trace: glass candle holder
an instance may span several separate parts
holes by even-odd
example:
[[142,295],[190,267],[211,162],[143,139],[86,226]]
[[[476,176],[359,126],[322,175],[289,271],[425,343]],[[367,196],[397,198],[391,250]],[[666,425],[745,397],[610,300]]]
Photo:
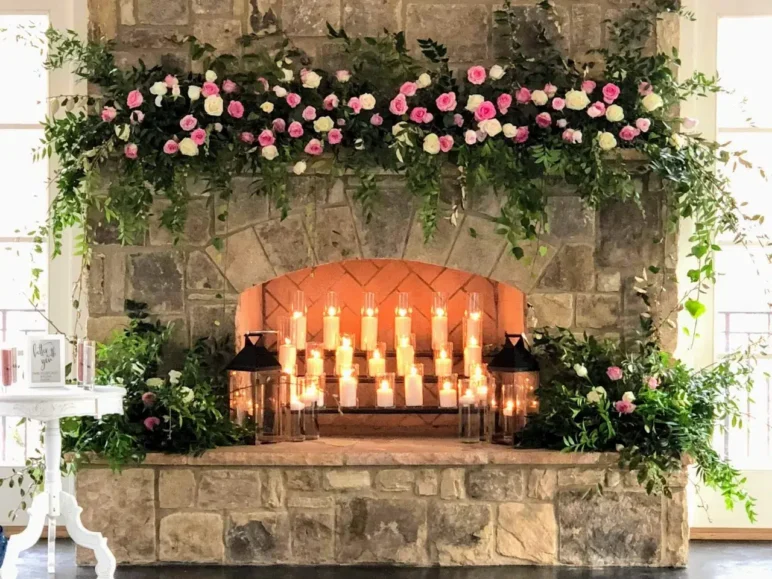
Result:
[[406,336],[401,336],[396,349],[396,353],[397,375],[401,376],[405,376],[414,363],[415,357],[415,346],[416,340],[414,334]]
[[323,344],[308,342],[306,348],[306,377],[317,377],[324,374],[324,359]]
[[279,320],[278,341],[278,359],[279,363],[282,368],[295,367],[297,358],[297,350],[294,343],[293,330],[293,324],[291,318],[282,316]]
[[341,337],[339,346],[336,350],[335,363],[337,376],[341,376],[343,372],[353,366],[354,345],[355,341],[354,336],[347,334],[343,334]]
[[434,374],[439,377],[450,376],[453,372],[453,346],[452,342],[447,342],[440,345],[440,348],[435,350],[434,355]]
[[502,437],[502,443],[508,445],[513,444],[517,417],[515,402],[512,398],[504,401],[504,404],[500,411],[501,417]]
[[287,435],[286,416],[285,408],[289,405],[290,398],[289,394],[292,376],[288,374],[282,373],[277,376],[275,374],[260,382],[259,406],[258,429],[257,436],[260,443],[275,443],[284,440]]
[[418,407],[423,406],[423,375],[424,371],[423,364],[417,364],[413,363],[410,367],[409,371],[405,374],[404,380],[405,394],[405,404],[409,407]]
[[448,343],[448,320],[447,295],[443,292],[435,292],[433,296],[431,315],[432,346],[433,350],[438,351]]
[[442,408],[453,408],[457,407],[457,374],[452,374],[439,378],[438,386],[439,390],[439,406]]
[[95,385],[96,346],[95,341],[86,339],[87,340],[83,340],[83,387],[87,390],[93,390]]
[[323,320],[323,344],[325,350],[334,350],[338,347],[340,340],[340,308],[337,293],[333,291],[329,291],[326,296]]
[[480,294],[476,292],[470,292],[467,297],[467,307],[464,316],[465,321],[464,328],[464,343],[469,344],[471,338],[475,337],[479,344],[483,344],[483,319],[482,298]]
[[371,292],[365,292],[363,298],[363,305],[361,311],[361,325],[360,346],[362,351],[371,351],[377,347],[378,339],[378,310],[375,293]]
[[304,350],[306,346],[307,326],[307,309],[305,295],[302,290],[297,290],[294,295],[292,302],[291,311],[293,342],[295,346],[298,350]]
[[350,367],[343,370],[339,378],[339,405],[343,408],[352,408],[357,406],[358,400],[357,390],[358,388],[358,382],[357,371],[355,367]]
[[305,440],[304,429],[304,423],[305,405],[299,398],[293,396],[286,407],[287,413],[287,431],[286,440],[290,442],[301,442]]
[[458,402],[459,412],[459,438],[462,443],[479,443],[480,419],[480,414],[477,405],[477,398],[473,391],[469,387],[469,383],[468,379],[461,379],[458,384],[459,392],[463,393],[459,398]]
[[395,373],[384,373],[376,376],[376,403],[379,408],[393,408],[395,405]]
[[319,430],[317,409],[319,394],[315,378],[307,378],[299,381],[299,388],[301,392],[300,400],[304,403],[303,433],[306,440],[314,440],[319,438]]
[[374,377],[386,374],[386,342],[379,342],[373,350],[369,352],[368,363],[368,375]]
[[5,387],[13,385],[15,383],[14,376],[14,368],[15,348],[7,346],[0,349],[0,361],[2,373],[2,385]]
[[476,337],[470,337],[464,349],[464,375],[470,376],[474,365],[480,364],[482,361],[482,346]]
[[306,376],[306,388],[307,392],[311,387],[316,390],[317,396],[316,406],[319,408],[325,407],[326,403],[325,399],[326,395],[326,376],[324,375],[312,377]]
[[395,348],[398,348],[402,337],[412,335],[412,310],[410,306],[409,294],[401,291],[398,295],[398,303],[395,309],[394,342]]

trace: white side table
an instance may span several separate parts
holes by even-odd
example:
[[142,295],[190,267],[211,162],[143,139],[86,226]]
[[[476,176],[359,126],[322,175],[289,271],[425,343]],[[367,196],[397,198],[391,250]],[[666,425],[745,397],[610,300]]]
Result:
[[17,564],[20,553],[32,547],[40,538],[47,519],[49,523],[48,534],[48,571],[53,574],[55,565],[55,538],[57,518],[61,518],[71,538],[76,544],[93,550],[97,561],[95,569],[98,579],[113,579],[116,566],[115,558],[107,546],[107,541],[100,533],[89,531],[83,527],[80,517],[82,511],[73,495],[63,492],[60,467],[62,442],[59,420],[66,417],[93,416],[97,418],[109,414],[123,414],[123,400],[126,394],[125,388],[106,386],[89,391],[72,386],[45,388],[26,388],[22,386],[12,386],[0,395],[0,416],[24,417],[45,422],[45,490],[36,496],[28,510],[29,522],[24,531],[10,538],[0,574],[0,579],[16,579],[18,573]]

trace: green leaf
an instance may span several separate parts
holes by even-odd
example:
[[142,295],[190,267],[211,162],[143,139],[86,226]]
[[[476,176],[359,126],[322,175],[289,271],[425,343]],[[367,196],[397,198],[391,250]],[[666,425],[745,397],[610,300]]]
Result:
[[706,307],[702,302],[693,299],[689,299],[685,302],[684,306],[687,311],[694,319],[697,319],[706,313]]

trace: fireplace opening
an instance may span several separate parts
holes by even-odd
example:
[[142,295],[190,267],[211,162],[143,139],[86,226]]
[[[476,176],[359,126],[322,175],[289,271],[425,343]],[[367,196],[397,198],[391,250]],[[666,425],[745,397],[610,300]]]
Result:
[[[293,302],[301,291],[305,304],[305,342],[319,345],[325,379],[325,411],[318,416],[321,436],[457,436],[458,419],[454,411],[441,407],[441,385],[436,375],[448,373],[436,366],[437,344],[433,342],[432,316],[436,311],[436,294],[444,295],[449,361],[441,362],[459,377],[468,374],[464,354],[466,344],[464,322],[472,295],[479,301],[480,346],[483,364],[501,347],[506,333],[522,333],[525,328],[525,295],[516,288],[469,272],[406,260],[379,259],[342,261],[287,273],[241,292],[235,322],[238,349],[244,346],[244,333],[262,330],[279,330],[293,318]],[[362,318],[365,294],[375,301],[367,306],[377,315],[377,344],[384,344],[385,372],[398,374],[400,327],[398,316],[401,295],[409,300],[415,365],[423,370],[421,408],[412,407],[406,389],[407,377],[395,378],[393,407],[387,412],[370,413],[368,409],[379,407],[376,378],[369,370],[369,355],[364,347]],[[352,364],[358,376],[356,407],[345,407],[341,397],[335,351],[324,348],[326,316],[332,292],[336,303],[340,335],[352,338]],[[235,415],[243,403],[249,384],[249,375],[234,374],[231,379],[231,402]],[[308,368],[304,348],[297,348],[297,376],[304,376]],[[268,334],[265,344],[275,353],[279,344],[276,335]]]

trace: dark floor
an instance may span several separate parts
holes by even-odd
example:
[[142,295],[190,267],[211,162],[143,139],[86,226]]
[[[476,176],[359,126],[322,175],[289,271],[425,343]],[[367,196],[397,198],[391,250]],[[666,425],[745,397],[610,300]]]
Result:
[[[439,579],[675,579],[772,579],[772,543],[740,543],[692,542],[689,568],[684,570],[618,569],[595,570],[563,568],[510,567],[500,568],[430,569],[323,567],[318,568],[288,567],[278,568],[267,574],[265,568],[223,567],[151,567],[119,568],[114,579],[253,579],[269,577],[275,579]],[[57,543],[57,568],[56,579],[94,579],[94,569],[74,567],[74,550],[69,540]],[[45,544],[41,542],[33,549],[23,554],[20,570],[19,579],[43,579],[47,577]]]

